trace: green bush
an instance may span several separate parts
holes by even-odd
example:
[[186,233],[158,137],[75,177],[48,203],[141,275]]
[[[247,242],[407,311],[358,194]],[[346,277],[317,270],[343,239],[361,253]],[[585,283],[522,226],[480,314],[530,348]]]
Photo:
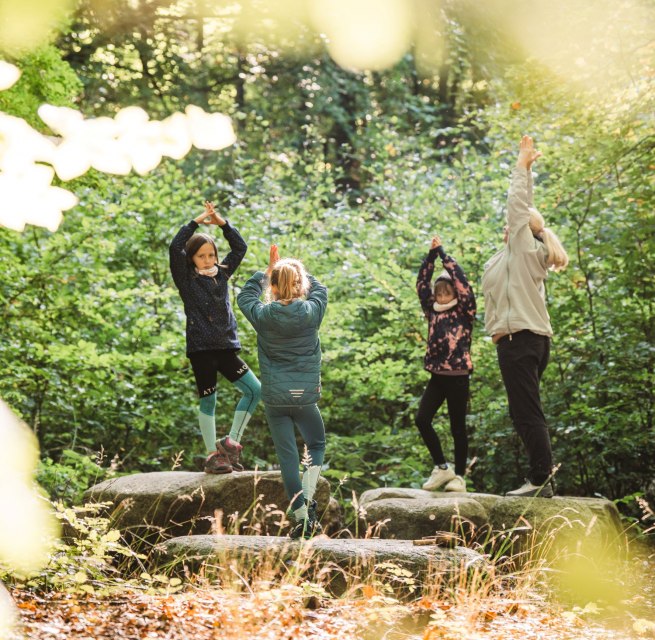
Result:
[[37,470],[37,481],[47,492],[52,500],[61,501],[67,504],[79,504],[85,491],[91,486],[103,480],[107,475],[108,471],[97,464],[95,460],[89,456],[67,449],[62,452],[58,463],[47,457],[40,461]]

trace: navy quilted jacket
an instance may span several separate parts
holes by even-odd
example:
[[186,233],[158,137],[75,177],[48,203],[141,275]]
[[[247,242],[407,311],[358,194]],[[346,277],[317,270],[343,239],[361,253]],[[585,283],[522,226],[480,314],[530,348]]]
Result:
[[182,299],[186,316],[186,354],[215,349],[241,349],[237,333],[236,319],[230,303],[228,285],[228,280],[238,267],[247,251],[247,245],[236,229],[227,222],[221,229],[230,247],[230,251],[221,262],[216,277],[210,277],[197,274],[193,266],[188,264],[185,251],[185,244],[198,228],[198,224],[193,220],[181,228],[170,245],[170,267],[173,279]]
[[[429,251],[420,268],[417,280],[417,291],[425,317],[428,321],[428,338],[424,364],[425,370],[436,374],[453,371],[471,371],[473,367],[470,354],[473,324],[476,313],[476,303],[474,294],[463,271],[453,258],[445,254],[442,246]],[[451,277],[456,293],[458,302],[453,308],[446,311],[439,312],[434,309],[434,299],[432,279],[437,256],[441,257],[444,268]]]

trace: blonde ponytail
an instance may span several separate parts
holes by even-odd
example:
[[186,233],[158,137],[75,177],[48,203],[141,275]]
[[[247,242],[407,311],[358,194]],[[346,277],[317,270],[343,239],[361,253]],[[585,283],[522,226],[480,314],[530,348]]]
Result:
[[267,298],[270,302],[273,298],[270,287],[275,286],[277,289],[277,296],[275,299],[280,302],[286,303],[306,295],[309,289],[309,281],[304,266],[300,261],[290,258],[285,258],[276,263],[271,273],[269,290],[267,292]]
[[543,242],[548,252],[547,259],[547,266],[554,271],[559,271],[565,269],[569,262],[569,258],[561,242],[556,234],[549,228],[545,227],[545,222],[543,217],[537,209],[530,207],[530,213],[529,226],[534,236],[540,238]]
[[542,238],[548,251],[547,265],[554,271],[559,271],[565,269],[569,262],[569,258],[561,242],[556,234],[551,229],[544,227],[542,234]]

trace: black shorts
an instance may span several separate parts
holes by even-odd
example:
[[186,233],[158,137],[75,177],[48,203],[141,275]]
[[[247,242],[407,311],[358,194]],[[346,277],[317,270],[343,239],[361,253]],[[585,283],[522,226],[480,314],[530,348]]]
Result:
[[230,349],[228,350],[213,350],[196,352],[189,355],[196,382],[199,397],[205,397],[215,392],[218,372],[228,380],[233,383],[246,374],[249,369],[248,365],[237,355],[237,350]]

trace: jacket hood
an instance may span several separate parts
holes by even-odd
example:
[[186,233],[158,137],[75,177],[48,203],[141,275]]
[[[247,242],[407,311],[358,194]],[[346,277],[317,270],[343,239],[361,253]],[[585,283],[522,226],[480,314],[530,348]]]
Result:
[[307,312],[302,303],[304,300],[295,300],[286,305],[276,301],[269,303],[270,307],[270,316],[269,323],[272,321],[276,326],[276,331],[283,335],[289,336],[293,336],[307,327]]

